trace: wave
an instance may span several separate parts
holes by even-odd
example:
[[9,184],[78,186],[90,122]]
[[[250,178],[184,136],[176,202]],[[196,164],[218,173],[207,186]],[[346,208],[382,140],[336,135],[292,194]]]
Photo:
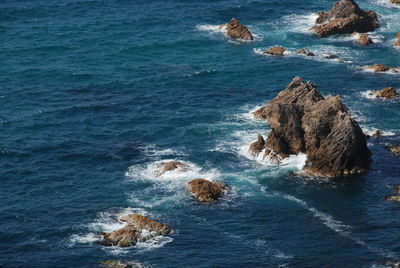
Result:
[[313,33],[311,29],[315,24],[315,22],[318,17],[319,16],[315,13],[308,13],[310,14],[301,15],[297,14],[284,16],[282,19],[287,26],[287,30],[293,32],[311,34]]

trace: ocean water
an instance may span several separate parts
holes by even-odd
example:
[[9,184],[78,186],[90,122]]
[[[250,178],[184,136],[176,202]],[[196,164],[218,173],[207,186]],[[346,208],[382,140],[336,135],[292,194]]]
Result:
[[[360,7],[379,12],[381,27],[371,35],[376,43],[370,47],[360,47],[349,35],[319,39],[310,33],[315,11],[330,9],[332,0],[281,1],[233,0],[229,1],[159,0],[148,1],[108,0],[2,0],[0,4],[0,106],[0,267],[95,267],[98,262],[109,259],[131,260],[149,267],[380,267],[387,260],[400,258],[399,205],[384,200],[386,196],[393,193],[392,186],[400,182],[400,158],[390,155],[384,148],[384,142],[400,142],[400,102],[369,99],[367,92],[389,86],[400,87],[400,74],[374,74],[363,69],[366,65],[377,63],[400,67],[400,51],[393,46],[395,33],[400,31],[400,9],[381,0],[359,0]],[[313,81],[324,95],[340,95],[366,133],[378,129],[385,131],[385,136],[367,141],[373,160],[370,172],[360,179],[334,183],[322,180],[316,181],[297,177],[292,173],[302,168],[306,155],[293,156],[279,166],[249,157],[246,147],[261,134],[265,136],[269,129],[265,122],[253,120],[250,112],[270,100],[290,82],[295,75]],[[118,215],[139,212],[172,226],[174,233],[126,249],[108,248],[96,244],[99,231],[112,231],[122,226]],[[185,182],[198,177],[225,182],[230,188],[228,194],[215,204],[197,204],[185,191]],[[217,26],[228,21],[235,16],[256,35],[253,42],[238,42],[227,39]],[[193,167],[189,172],[175,171],[160,177],[155,176],[157,162],[169,159],[184,161]],[[283,58],[261,55],[259,51],[277,44],[289,49]],[[302,47],[319,55],[315,58],[299,56],[293,52]],[[324,54],[335,54],[346,59],[344,63],[323,58]]]

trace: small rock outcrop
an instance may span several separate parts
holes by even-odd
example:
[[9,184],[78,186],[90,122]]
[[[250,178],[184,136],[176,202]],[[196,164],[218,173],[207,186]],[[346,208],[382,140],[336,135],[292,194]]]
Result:
[[366,69],[372,70],[376,73],[388,72],[392,72],[396,73],[400,71],[399,70],[400,68],[394,68],[380,64],[373,64],[375,65],[367,66]]
[[276,56],[283,56],[284,52],[285,52],[285,48],[284,48],[281,46],[275,46],[277,47],[273,47],[268,49],[263,52],[266,54],[268,54]]
[[123,260],[108,260],[100,262],[100,266],[102,267],[111,268],[143,268],[144,266],[140,263],[131,261]]
[[219,183],[213,182],[203,179],[194,179],[187,184],[189,193],[195,197],[197,201],[202,202],[206,202],[210,203],[215,201],[219,198],[226,194],[227,187]]
[[357,42],[361,45],[365,46],[369,45],[374,44],[373,40],[370,38],[368,34],[364,33],[358,34],[359,33],[354,33],[351,35],[358,35]]
[[393,144],[389,143],[386,143],[385,146],[386,149],[392,154],[396,156],[400,155],[400,146],[398,145]]
[[373,90],[372,90],[370,94],[377,97],[377,98],[386,99],[393,99],[399,97],[399,95],[394,87],[388,87],[379,91]]
[[315,85],[310,82],[305,82],[299,77],[295,77],[292,82],[269,103],[253,113],[256,118],[267,120],[272,129],[269,133],[264,145],[265,153],[269,155],[273,153],[276,159],[283,158],[300,153],[307,153],[307,159],[303,174],[336,178],[351,175],[357,175],[366,172],[369,166],[371,154],[366,145],[366,138],[358,124],[349,114],[347,109],[338,96],[323,97]]
[[253,37],[249,30],[243,25],[235,18],[232,18],[226,25],[227,35],[232,38],[244,40],[253,40]]
[[180,161],[169,161],[165,162],[162,162],[157,165],[157,168],[160,170],[157,172],[157,176],[160,176],[166,173],[167,172],[172,171],[178,169],[183,170],[181,171],[186,171],[190,169],[190,166]]
[[372,31],[379,27],[378,22],[378,16],[375,12],[371,11],[367,11],[361,10],[357,4],[352,0],[342,0],[335,2],[330,11],[326,12],[319,12],[316,21],[317,25],[311,28],[319,37],[324,37],[337,34],[347,34],[355,32],[365,33],[366,32]]
[[395,195],[391,195],[387,197],[386,200],[398,202],[400,202],[400,196]]
[[297,53],[302,54],[308,56],[315,56],[315,54],[311,52],[307,51],[306,50],[302,48],[301,50],[300,48],[297,52]]
[[120,219],[120,220],[128,223],[124,227],[109,233],[103,232],[99,233],[102,237],[100,244],[104,246],[108,246],[129,247],[134,245],[138,242],[143,242],[148,240],[156,236],[161,235],[167,235],[171,232],[171,228],[167,224],[163,224],[146,217],[139,214],[134,214],[125,216]]
[[396,185],[392,188],[394,188],[394,192],[398,194],[400,194],[400,185]]
[[249,150],[250,153],[255,157],[257,157],[264,148],[265,144],[265,140],[259,133],[257,141],[251,144]]
[[389,3],[396,4],[400,4],[400,0],[388,0],[391,2]]
[[397,47],[400,47],[400,31],[398,34],[397,32],[396,39],[397,39],[394,45]]

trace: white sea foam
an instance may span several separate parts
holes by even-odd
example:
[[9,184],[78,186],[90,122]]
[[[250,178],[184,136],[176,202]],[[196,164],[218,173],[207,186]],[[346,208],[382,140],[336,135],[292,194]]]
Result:
[[224,25],[216,25],[206,24],[204,25],[197,25],[195,28],[198,30],[203,31],[207,31],[211,33],[221,33],[225,34],[226,32],[226,26]]
[[258,105],[254,107],[255,106],[244,105],[246,106],[241,107],[240,110],[244,110],[246,112],[240,113],[237,117],[237,118],[249,121],[255,120],[256,121],[263,121],[265,120],[261,120],[254,118],[254,117],[253,113],[265,105],[265,104],[263,105]]
[[291,31],[299,33],[305,33],[310,34],[312,33],[311,29],[315,24],[315,22],[318,17],[319,16],[315,13],[309,13],[311,14],[299,15],[297,14],[293,15],[289,15],[285,16],[282,18],[284,22],[286,22],[288,30]]
[[159,149],[155,144],[151,144],[144,147],[142,147],[143,152],[148,156],[152,157],[155,156],[181,156],[186,154],[184,152],[174,149]]
[[[361,126],[362,130],[363,130],[364,134],[371,135],[372,135],[378,131],[378,129],[374,127],[366,126]],[[395,136],[396,134],[395,132],[391,131],[380,130],[381,132],[381,136]]]

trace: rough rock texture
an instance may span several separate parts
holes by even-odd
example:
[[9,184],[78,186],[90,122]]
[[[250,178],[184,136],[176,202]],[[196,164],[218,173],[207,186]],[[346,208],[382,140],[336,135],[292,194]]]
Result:
[[258,135],[258,137],[257,141],[251,144],[249,150],[249,151],[253,156],[257,157],[262,150],[263,150],[265,145],[265,141],[263,137],[260,135]]
[[393,99],[399,97],[399,95],[394,87],[388,87],[378,91],[372,90],[371,93],[371,95],[375,95],[377,98],[388,99]]
[[172,171],[177,169],[181,169],[182,171],[186,171],[190,169],[189,165],[179,161],[171,161],[167,162],[163,162],[157,165],[160,170],[157,175],[160,176],[167,172]]
[[121,221],[128,222],[124,227],[109,233],[103,232],[99,234],[103,237],[99,244],[106,246],[110,246],[127,247],[135,245],[138,242],[143,242],[156,236],[161,235],[167,235],[171,232],[171,228],[168,225],[160,223],[149,218],[138,214],[132,214],[121,218]]
[[316,21],[317,25],[311,28],[319,37],[324,37],[337,34],[341,34],[357,32],[363,33],[375,30],[378,26],[379,27],[377,19],[378,17],[376,13],[372,11],[364,11],[360,9],[356,3],[352,0],[342,0],[335,2],[330,11],[326,12],[319,12],[318,15],[319,15]]
[[277,47],[273,47],[268,49],[264,51],[264,53],[276,56],[283,56],[284,52],[285,52],[285,48],[284,48],[280,46],[275,46]]
[[285,90],[281,92],[269,103],[253,113],[256,118],[267,120],[272,129],[269,133],[265,143],[266,153],[272,152],[282,158],[303,152],[307,154],[307,160],[304,169],[305,174],[330,177],[341,177],[363,173],[368,169],[371,154],[366,145],[366,138],[356,121],[348,114],[348,110],[342,103],[339,97],[331,97],[324,98],[312,83],[303,81],[300,77],[295,77]]
[[235,18],[232,18],[229,23],[226,24],[227,35],[232,38],[246,40],[253,40],[253,37],[249,30],[243,25]]
[[324,57],[327,59],[337,59],[338,57],[338,56],[334,54],[330,54],[330,55]]
[[303,54],[307,56],[315,56],[315,54],[311,52],[309,52],[302,48],[303,49],[300,49],[297,51],[299,54]]
[[368,45],[374,44],[374,43],[371,38],[370,38],[368,34],[362,33],[361,35],[360,33],[358,40],[357,38],[357,42],[361,45],[367,46]]
[[210,203],[215,201],[226,193],[226,187],[223,185],[219,183],[213,182],[203,179],[194,179],[188,183],[188,191],[200,202],[208,202]]
[[369,69],[374,69],[372,70],[376,73],[389,71],[391,68],[387,66],[380,64],[375,64],[371,66],[366,67]]
[[387,197],[386,200],[398,202],[400,202],[400,196],[392,195],[391,195]]

